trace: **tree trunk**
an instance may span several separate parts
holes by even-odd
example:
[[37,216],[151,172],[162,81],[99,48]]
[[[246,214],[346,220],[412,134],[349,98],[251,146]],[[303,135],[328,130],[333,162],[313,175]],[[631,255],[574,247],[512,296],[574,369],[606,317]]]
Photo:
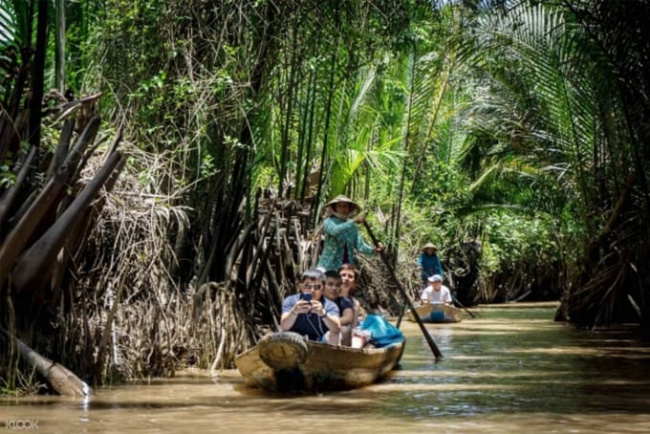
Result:
[[13,339],[22,358],[36,370],[52,387],[57,393],[64,396],[83,397],[88,396],[92,394],[92,389],[72,372],[65,367],[41,355],[28,346],[19,339],[0,327],[0,331],[9,339]]

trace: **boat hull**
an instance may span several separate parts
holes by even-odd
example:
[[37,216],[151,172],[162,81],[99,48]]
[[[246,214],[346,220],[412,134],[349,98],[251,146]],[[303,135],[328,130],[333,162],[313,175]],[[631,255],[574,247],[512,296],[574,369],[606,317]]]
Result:
[[[428,323],[454,323],[462,321],[462,311],[454,306],[441,304],[426,304],[415,308],[417,312],[423,322]],[[410,321],[416,321],[411,311],[407,311],[407,319]]]
[[404,347],[404,341],[382,348],[370,348],[356,349],[348,347],[338,347],[311,341],[306,341],[307,351],[306,357],[294,367],[286,369],[275,369],[266,364],[260,356],[260,344],[236,357],[235,364],[244,379],[247,386],[262,388],[269,391],[289,391],[300,390],[311,391],[348,390],[365,386],[378,381],[391,371],[400,360]]

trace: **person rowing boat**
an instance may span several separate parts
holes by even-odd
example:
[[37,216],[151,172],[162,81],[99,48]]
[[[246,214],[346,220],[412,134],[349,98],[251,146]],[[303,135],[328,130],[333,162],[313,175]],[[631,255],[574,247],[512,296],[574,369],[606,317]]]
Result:
[[325,205],[326,217],[323,223],[324,241],[323,250],[319,259],[318,266],[324,272],[328,270],[338,270],[344,264],[356,265],[356,253],[372,254],[383,249],[381,244],[373,248],[364,241],[356,225],[365,223],[365,215],[360,213],[360,206],[351,199],[343,195],[339,195]]

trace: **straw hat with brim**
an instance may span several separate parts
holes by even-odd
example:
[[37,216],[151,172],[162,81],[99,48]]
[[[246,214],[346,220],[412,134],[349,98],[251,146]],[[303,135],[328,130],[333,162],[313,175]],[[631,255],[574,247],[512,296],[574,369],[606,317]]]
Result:
[[360,210],[360,206],[355,202],[351,199],[343,195],[338,195],[333,199],[329,202],[325,204],[326,209],[327,208],[332,207],[333,209],[335,205],[339,203],[348,203],[351,207],[352,209],[351,214],[354,213],[358,213]]
[[424,245],[422,249],[424,251],[429,248],[433,249],[437,251],[437,247],[433,244],[432,243],[428,243]]

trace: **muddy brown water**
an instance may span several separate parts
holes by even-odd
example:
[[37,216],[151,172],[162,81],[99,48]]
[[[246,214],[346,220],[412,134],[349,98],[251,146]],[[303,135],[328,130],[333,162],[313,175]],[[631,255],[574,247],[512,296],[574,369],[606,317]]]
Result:
[[205,371],[186,371],[173,379],[155,380],[145,384],[101,388],[88,400],[54,397],[0,398],[0,432],[77,433],[265,433],[412,433],[422,431],[443,433],[650,433],[650,346],[626,330],[590,332],[577,330],[553,321],[554,308],[547,305],[485,306],[477,310],[478,318],[466,317],[460,324],[426,325],[444,355],[442,361],[436,363],[416,323],[403,323],[407,345],[400,367],[383,382],[363,389],[344,392],[279,396],[246,388],[236,371],[224,371],[215,380]]

